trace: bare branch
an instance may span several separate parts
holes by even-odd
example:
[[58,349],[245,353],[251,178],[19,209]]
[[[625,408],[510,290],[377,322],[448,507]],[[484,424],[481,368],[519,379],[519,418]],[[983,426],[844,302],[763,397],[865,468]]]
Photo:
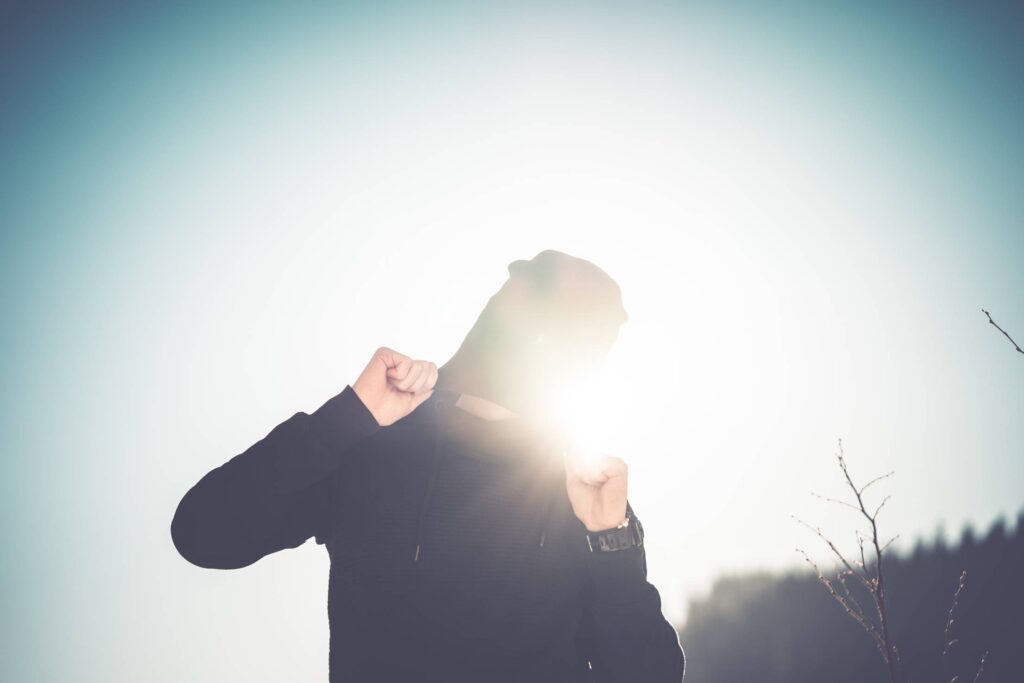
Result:
[[876,520],[879,513],[888,500],[888,496],[884,499],[872,515],[868,513],[861,493],[863,489],[857,487],[853,481],[848,469],[842,447],[842,439],[837,442],[839,446],[838,461],[849,488],[853,491],[862,514],[869,523],[871,528],[871,540],[875,553],[875,577],[870,581],[871,587],[870,592],[874,601],[878,615],[879,626],[884,646],[884,659],[889,671],[891,683],[896,683],[899,679],[897,672],[898,656],[894,649],[889,632],[887,607],[885,599],[885,590],[882,557],[882,548],[880,544]]
[[894,643],[892,646],[892,650],[896,660],[896,668],[901,671],[903,670],[903,664],[901,655],[897,646]]
[[857,611],[863,618],[863,625],[876,640],[876,644],[881,648],[882,643],[880,634],[873,623],[872,623],[855,597],[846,582],[847,575],[849,577],[849,572],[839,573],[838,579],[843,588],[846,599]]
[[890,500],[891,496],[886,496],[881,502],[878,506],[873,514],[869,518],[872,522],[877,517],[881,510],[889,500]]
[[[883,554],[899,537],[899,533],[882,544],[877,521],[879,514],[892,497],[886,495],[870,513],[864,498],[865,491],[875,484],[892,476],[894,471],[872,479],[859,488],[851,477],[840,438],[837,460],[848,488],[853,494],[856,504],[812,493],[816,498],[854,509],[870,527],[869,535],[856,527],[855,534],[860,558],[851,563],[835,544],[820,529],[794,516],[792,518],[815,533],[826,545],[838,563],[836,580],[828,579],[803,550],[797,549],[814,570],[820,583],[824,585],[834,600],[861,626],[877,647],[888,670],[890,683],[906,683],[907,679],[900,650],[891,639],[883,562]],[[952,636],[956,612],[966,581],[967,572],[963,570],[953,597],[945,626],[942,654],[943,669],[951,650],[959,641]],[[852,575],[864,585],[877,613],[873,617],[862,607],[848,581]],[[980,660],[973,683],[980,683],[986,667],[989,654],[987,650]],[[960,683],[961,677],[955,674],[949,683]],[[873,554],[871,565],[867,558],[869,546]]]
[[1013,344],[1017,352],[1024,354],[1024,349],[1021,348],[1008,333],[995,322],[989,312],[985,309],[981,309],[982,311],[988,318],[989,323],[993,325],[998,330]]
[[944,639],[945,643],[942,654],[944,659],[948,654],[952,647],[958,640],[951,637],[951,629],[954,622],[954,614],[961,594],[965,586],[967,571],[963,570],[959,579],[958,585],[954,593],[952,603],[949,611],[944,633]]
[[984,672],[987,659],[989,653],[987,650],[982,656],[980,662],[974,681],[974,683],[979,683]]
[[820,582],[824,585],[831,595],[843,608],[849,616],[855,620],[869,635],[884,656],[883,643],[880,633],[856,602],[848,600],[836,590],[835,585],[822,573],[817,564],[810,559],[806,552],[798,548],[797,552],[801,553],[806,561],[814,570]]
[[[871,522],[872,536],[871,540],[875,550],[875,568],[874,587],[872,594],[878,612],[881,631],[887,653],[895,652],[889,635],[887,607],[885,599],[885,590],[882,557],[882,550],[879,544],[877,525],[873,516]],[[897,663],[891,655],[886,660],[892,683],[896,683],[899,680],[896,673]]]
[[860,488],[859,492],[861,495],[871,486],[876,483],[886,479],[894,475],[896,471],[891,471],[883,475],[876,477]]
[[884,552],[892,543],[899,539],[900,535],[898,534],[894,536],[881,547],[880,552]]
[[[885,496],[872,515],[867,508],[862,493],[872,485],[891,476],[891,472],[871,480],[860,488],[854,483],[846,462],[841,439],[839,439],[838,463],[848,487],[855,497],[856,505],[818,495],[825,500],[846,505],[856,510],[870,525],[870,542],[874,552],[874,576],[868,570],[864,539],[858,530],[857,535],[862,572],[857,572],[832,541],[823,534],[820,529],[794,517],[800,523],[811,530],[826,543],[833,554],[848,571],[839,575],[839,581],[846,595],[841,595],[832,583],[818,571],[819,579],[849,614],[862,625],[876,643],[889,672],[890,683],[900,683],[903,679],[899,672],[902,668],[901,656],[889,636],[888,613],[885,597],[885,582],[882,559],[883,552],[897,537],[892,539],[884,545],[880,543],[877,521],[877,516],[891,497]],[[850,593],[844,578],[853,574],[863,583],[872,599],[877,613],[877,626],[866,614]]]
[[821,495],[811,491],[811,495],[824,501],[838,504],[849,508],[859,513],[861,511],[858,507],[851,504],[845,501],[840,500]]
[[852,565],[838,549],[833,542],[824,535],[820,528],[812,526],[803,520],[791,515],[794,520],[812,531],[820,538],[824,541],[837,559],[845,568],[861,578],[861,574],[855,571]]

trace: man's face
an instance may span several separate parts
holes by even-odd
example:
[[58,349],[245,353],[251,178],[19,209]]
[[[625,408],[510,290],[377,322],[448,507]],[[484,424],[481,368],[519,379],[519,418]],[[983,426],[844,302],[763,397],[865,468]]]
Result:
[[510,267],[512,275],[492,299],[499,332],[512,345],[517,364],[516,373],[532,394],[544,394],[551,388],[587,376],[600,368],[618,335],[619,323],[596,320],[577,307],[574,302],[588,299],[587,294],[578,289],[587,285],[569,281],[555,273],[550,281],[538,286],[535,282],[515,274],[514,263]]

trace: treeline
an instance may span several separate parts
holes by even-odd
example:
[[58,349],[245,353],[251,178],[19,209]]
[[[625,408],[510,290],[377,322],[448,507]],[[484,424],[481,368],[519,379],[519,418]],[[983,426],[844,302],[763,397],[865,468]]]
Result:
[[[901,654],[907,679],[912,683],[948,683],[958,674],[958,683],[973,683],[982,654],[989,652],[981,683],[1024,683],[1024,512],[1020,513],[1011,534],[1003,521],[996,522],[981,539],[968,527],[952,548],[941,537],[930,543],[920,543],[909,555],[886,554],[884,564],[891,635]],[[878,651],[860,626],[851,619],[810,571],[782,575],[754,574],[724,578],[716,582],[708,598],[692,602],[681,640],[687,655],[687,683],[885,683],[889,678]],[[962,570],[967,570],[966,585],[960,597],[950,635],[957,640],[944,658],[946,621]],[[867,611],[871,601],[863,591],[855,595]]]

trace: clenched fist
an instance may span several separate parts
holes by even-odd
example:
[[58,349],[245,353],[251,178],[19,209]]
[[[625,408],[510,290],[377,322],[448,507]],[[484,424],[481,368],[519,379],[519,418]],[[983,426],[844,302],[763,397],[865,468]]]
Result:
[[412,359],[387,347],[380,347],[375,353],[353,386],[355,393],[370,411],[380,426],[388,426],[409,414],[432,394],[438,375],[437,367],[433,362]]
[[570,450],[565,459],[567,493],[575,515],[583,522],[588,531],[600,531],[617,527],[626,521],[628,467],[621,458],[602,454],[596,458],[581,457]]

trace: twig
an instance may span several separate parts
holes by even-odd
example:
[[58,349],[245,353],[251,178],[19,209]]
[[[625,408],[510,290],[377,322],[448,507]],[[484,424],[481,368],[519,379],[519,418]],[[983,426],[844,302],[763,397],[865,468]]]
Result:
[[[813,532],[826,543],[832,552],[842,565],[849,571],[857,575],[869,590],[872,588],[866,576],[855,571],[850,563],[838,549],[833,542],[824,535],[820,528],[812,526],[806,522],[792,515],[793,519]],[[802,551],[798,549],[799,552],[804,552]]]
[[[796,550],[803,555],[805,560],[815,571],[819,580],[826,588],[837,602],[842,606],[849,616],[862,626],[875,643],[884,658],[883,642],[880,634],[875,626],[862,610],[854,598],[848,599],[838,593],[833,583],[822,573],[817,564],[813,562],[803,549]],[[844,587],[844,592],[849,593],[840,573],[840,581]]]
[[982,656],[980,662],[974,681],[974,683],[979,683],[984,672],[987,659],[989,653],[987,650]]
[[949,612],[944,634],[944,639],[945,643],[942,654],[944,659],[947,655],[952,647],[959,640],[951,637],[951,630],[954,620],[954,614],[961,594],[965,586],[967,571],[963,570],[960,576],[958,585],[955,591]]
[[900,534],[898,534],[894,536],[881,547],[881,551],[883,552],[894,542],[900,538]]
[[835,503],[853,510],[859,512],[859,508],[845,501],[840,500],[821,495],[813,492],[812,491],[811,495],[824,501],[827,502]]
[[989,312],[985,309],[981,309],[982,311],[988,318],[989,323],[993,325],[998,330],[1013,344],[1017,352],[1024,354],[1024,349],[1022,349],[1008,333],[995,322]]
[[883,475],[877,477],[871,480],[860,489],[859,493],[862,494],[871,486],[876,483],[888,478],[895,474],[895,471],[891,471]]

